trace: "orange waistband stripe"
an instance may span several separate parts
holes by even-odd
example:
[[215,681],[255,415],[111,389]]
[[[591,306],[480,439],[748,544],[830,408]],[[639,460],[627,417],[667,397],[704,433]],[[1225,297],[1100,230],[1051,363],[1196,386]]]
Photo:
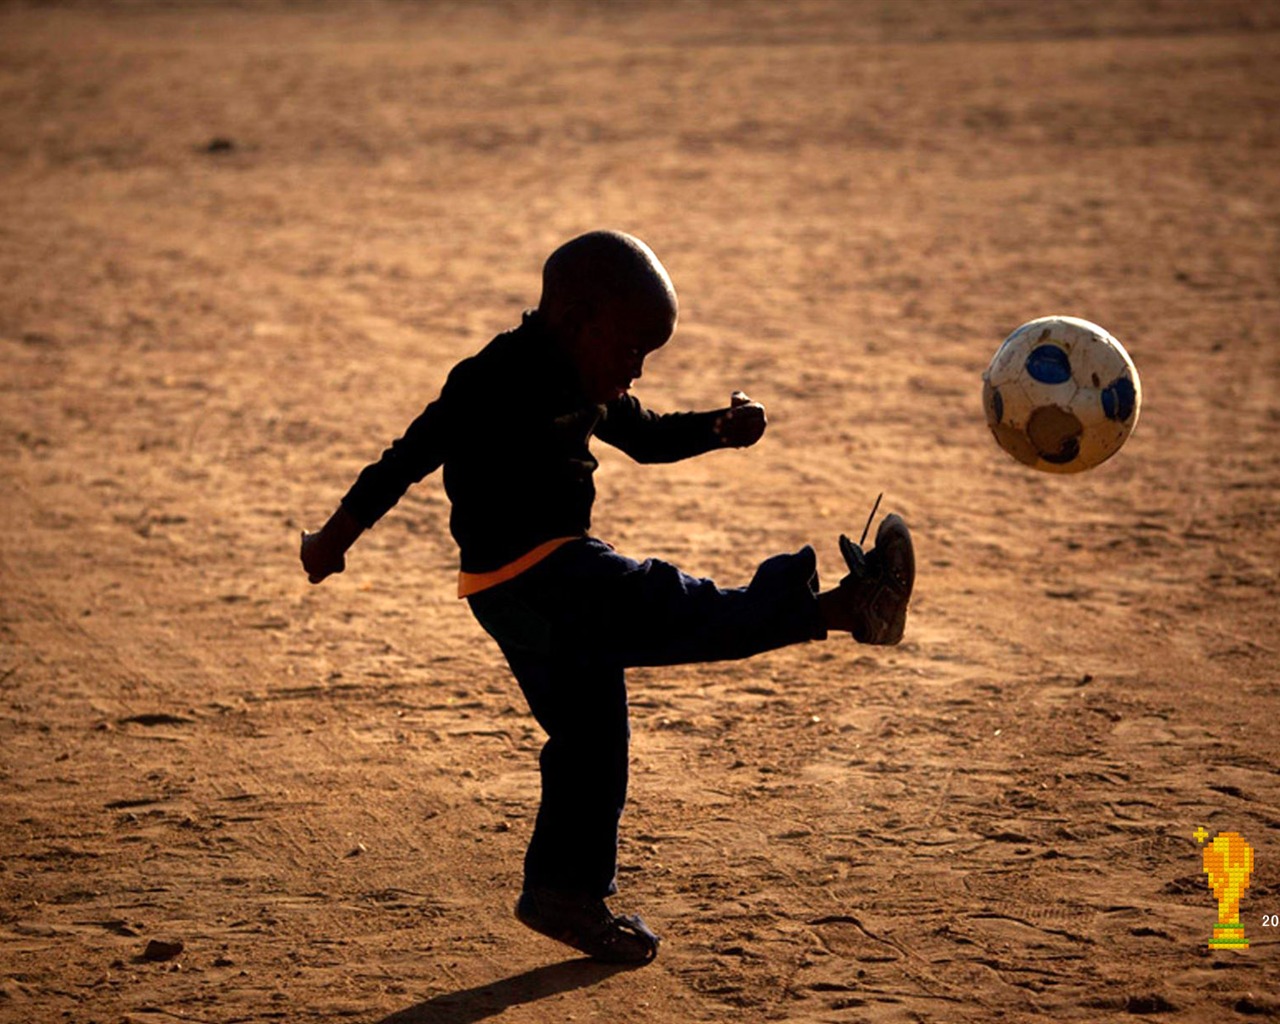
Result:
[[459,572],[458,585],[458,598],[464,598],[495,586],[518,576],[543,560],[563,545],[571,541],[581,539],[578,535],[551,539],[543,543],[511,562],[495,570],[483,573]]

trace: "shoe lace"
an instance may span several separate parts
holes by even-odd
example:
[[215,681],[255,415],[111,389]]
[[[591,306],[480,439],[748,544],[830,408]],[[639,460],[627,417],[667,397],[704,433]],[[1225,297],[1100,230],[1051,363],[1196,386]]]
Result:
[[872,522],[883,498],[883,492],[880,492],[868,517],[858,545],[861,548],[865,546],[866,539]]

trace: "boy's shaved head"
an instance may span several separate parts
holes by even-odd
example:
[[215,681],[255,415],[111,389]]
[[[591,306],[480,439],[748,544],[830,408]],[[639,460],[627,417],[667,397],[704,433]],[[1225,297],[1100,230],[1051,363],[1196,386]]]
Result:
[[553,252],[544,265],[542,295],[538,309],[553,337],[575,364],[584,394],[593,402],[606,402],[622,396],[642,373],[644,358],[667,342],[674,330],[678,312],[676,293],[667,272],[652,251],[639,239],[617,231],[594,231],[570,240]]
[[587,233],[570,240],[553,252],[544,265],[542,293],[539,308],[552,324],[560,324],[575,308],[580,314],[599,315],[637,310],[654,315],[665,313],[674,321],[678,307],[675,290],[664,267],[647,245],[636,237],[621,232],[600,230]]

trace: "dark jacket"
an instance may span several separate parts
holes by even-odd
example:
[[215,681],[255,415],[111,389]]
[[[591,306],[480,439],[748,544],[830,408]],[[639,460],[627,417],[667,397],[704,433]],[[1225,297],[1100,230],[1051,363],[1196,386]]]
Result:
[[589,530],[597,463],[588,446],[593,434],[640,462],[672,462],[721,447],[713,427],[717,412],[654,414],[628,394],[605,405],[590,404],[583,396],[575,367],[547,334],[536,311],[526,313],[519,328],[496,336],[482,351],[454,366],[440,394],[380,457],[361,472],[342,503],[363,527],[370,527],[398,502],[409,487],[443,465],[445,489],[452,503],[450,529],[461,550],[461,569],[472,574],[493,571],[551,538],[586,534]]

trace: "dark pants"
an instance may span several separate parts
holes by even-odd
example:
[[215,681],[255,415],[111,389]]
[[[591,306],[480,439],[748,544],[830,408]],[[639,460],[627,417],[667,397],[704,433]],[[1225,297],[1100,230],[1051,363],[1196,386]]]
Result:
[[617,832],[627,790],[629,726],[624,670],[628,667],[679,664],[734,659],[825,636],[816,601],[816,558],[811,548],[765,560],[747,587],[725,590],[658,560],[633,561],[596,539],[569,542],[525,574],[468,599],[476,618],[501,647],[537,721],[549,736],[541,754],[542,799],[525,862],[525,883],[600,898],[615,891]]

